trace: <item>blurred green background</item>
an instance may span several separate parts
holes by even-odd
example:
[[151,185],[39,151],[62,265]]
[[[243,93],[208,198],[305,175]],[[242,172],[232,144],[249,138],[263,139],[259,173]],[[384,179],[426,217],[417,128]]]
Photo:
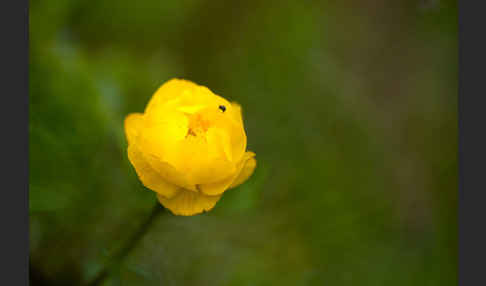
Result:
[[142,186],[127,159],[122,119],[130,112],[141,112],[156,89],[171,77],[185,78],[206,86],[218,94],[242,104],[249,149],[257,153],[258,166],[252,178],[240,187],[226,192],[212,212],[192,217],[180,217],[166,214],[158,218],[137,246],[111,269],[106,285],[457,285],[456,257],[457,123],[457,1],[260,1],[185,0],[173,1],[126,1],[30,0],[30,192],[30,269],[32,285],[75,285],[91,280],[149,214],[156,198],[153,193]]

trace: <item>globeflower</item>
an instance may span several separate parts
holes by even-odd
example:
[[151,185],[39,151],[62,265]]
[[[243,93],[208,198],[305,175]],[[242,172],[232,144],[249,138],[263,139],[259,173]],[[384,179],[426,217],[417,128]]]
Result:
[[243,183],[251,176],[256,166],[255,153],[246,150],[247,139],[243,123],[240,104],[228,101],[205,87],[186,80],[172,79],[162,85],[151,98],[143,113],[131,113],[125,119],[124,124],[128,147],[127,151],[129,160],[143,185],[155,192],[160,203],[174,214],[189,216],[211,210],[225,191]]

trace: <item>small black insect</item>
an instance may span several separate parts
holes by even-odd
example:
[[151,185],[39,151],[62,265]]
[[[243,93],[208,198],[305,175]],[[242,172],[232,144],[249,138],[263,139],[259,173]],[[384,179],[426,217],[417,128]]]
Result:
[[225,112],[226,111],[226,107],[224,105],[220,105],[219,108],[222,112]]

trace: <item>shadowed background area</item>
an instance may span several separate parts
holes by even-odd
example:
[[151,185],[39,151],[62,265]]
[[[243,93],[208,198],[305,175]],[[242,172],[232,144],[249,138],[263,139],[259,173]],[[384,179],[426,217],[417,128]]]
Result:
[[457,102],[457,1],[252,1],[190,0],[168,1],[120,1],[32,0],[30,4],[30,191],[30,272],[32,285],[77,285],[93,278],[150,214],[155,194],[142,186],[127,158],[122,119],[130,112],[140,112],[158,87],[172,77],[185,78],[208,87],[214,92],[242,104],[249,150],[255,151],[259,166],[248,182],[227,192],[211,212],[189,218],[162,214],[125,258],[112,264],[105,285],[456,285]]

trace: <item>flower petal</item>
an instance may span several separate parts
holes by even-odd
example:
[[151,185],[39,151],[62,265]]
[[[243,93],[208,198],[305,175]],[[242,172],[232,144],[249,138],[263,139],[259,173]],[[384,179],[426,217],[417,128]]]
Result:
[[[243,159],[238,163],[236,168],[237,170],[234,174],[225,179],[214,183],[204,184],[198,185],[199,189],[204,193],[208,195],[219,195],[221,194],[234,185],[236,186],[244,182],[250,176],[253,171],[255,167],[254,163],[249,162],[250,160],[257,161],[253,157],[256,155],[252,152],[246,152]],[[249,174],[242,172],[247,172],[251,170],[244,169],[250,167],[253,163],[253,168]],[[235,185],[235,183],[239,178],[242,181]]]
[[[238,186],[246,181],[253,173],[256,166],[256,159],[254,158],[255,154],[254,153],[250,151],[251,152],[246,152],[246,153],[245,156],[251,156],[246,162],[238,176],[236,178],[230,186],[229,188],[233,188]],[[250,153],[251,154],[247,155],[246,154]]]
[[226,131],[225,130],[218,128],[214,128],[212,127],[208,129],[207,134],[207,141],[209,145],[210,146],[220,151],[229,162],[233,162],[233,157],[230,138]]
[[145,113],[159,112],[162,110],[177,110],[192,114],[207,107],[213,106],[217,109],[219,105],[229,105],[230,103],[225,99],[213,93],[210,89],[187,80],[174,78],[165,83],[154,93],[145,110]]
[[140,131],[142,123],[143,123],[143,114],[139,113],[131,113],[125,117],[124,123],[124,127],[127,140],[129,144],[133,143],[138,135]]
[[238,103],[234,102],[231,102],[231,109],[232,109],[230,113],[233,120],[238,123],[241,124],[243,123],[241,107]]
[[235,164],[229,161],[224,157],[223,150],[209,144],[203,139],[193,136],[189,136],[184,140],[174,149],[174,158],[175,162],[174,166],[183,173],[186,174],[192,184],[212,183],[223,179],[231,175],[236,171]]
[[207,105],[200,104],[198,105],[187,105],[181,106],[176,108],[176,110],[187,114],[194,114],[203,109],[207,107]]
[[170,164],[162,160],[158,157],[152,154],[147,154],[143,153],[144,158],[149,164],[162,178],[168,182],[181,187],[185,189],[188,189],[193,191],[197,191],[195,184],[192,183],[184,173],[182,173]]
[[247,140],[246,134],[242,122],[234,118],[235,115],[232,113],[239,113],[239,111],[233,109],[233,104],[228,107],[224,113],[217,108],[205,111],[204,114],[205,118],[210,122],[210,126],[219,130],[223,131],[229,139],[229,145],[231,149],[231,161],[235,162],[239,162],[242,158],[246,148]]
[[169,163],[174,166],[177,166],[178,157],[175,151],[178,145],[187,135],[189,127],[189,122],[186,116],[179,112],[169,112],[159,116],[147,115],[146,123],[143,129],[140,133],[139,142],[141,150],[143,150],[145,154],[151,154],[157,157],[161,160]]
[[247,139],[246,134],[244,128],[242,124],[235,126],[231,129],[231,143],[233,156],[233,160],[234,160],[238,161],[244,157],[245,152],[247,145]]
[[170,210],[173,214],[178,215],[190,216],[211,210],[219,200],[221,196],[208,196],[201,193],[197,193],[192,191],[186,190],[182,190],[175,196],[169,199],[161,195],[157,194],[157,197],[160,203],[165,207]]
[[230,117],[229,124],[225,125],[226,129],[230,133],[232,150],[234,160],[238,161],[243,158],[247,145],[247,139],[242,117],[241,106],[235,102],[231,102],[230,106],[227,110],[229,114],[227,115]]
[[175,99],[183,94],[184,91],[188,90],[193,89],[198,86],[194,83],[186,80],[174,78],[164,83],[162,86],[159,87],[159,88],[153,95],[146,107],[145,113],[150,113],[155,107],[160,107],[169,101]]
[[128,148],[128,157],[130,161],[134,167],[137,174],[144,186],[150,189],[167,198],[171,198],[177,194],[181,189],[175,185],[170,183],[163,179],[161,175],[151,167],[149,163],[144,159],[143,155],[137,148],[137,144],[130,144]]

